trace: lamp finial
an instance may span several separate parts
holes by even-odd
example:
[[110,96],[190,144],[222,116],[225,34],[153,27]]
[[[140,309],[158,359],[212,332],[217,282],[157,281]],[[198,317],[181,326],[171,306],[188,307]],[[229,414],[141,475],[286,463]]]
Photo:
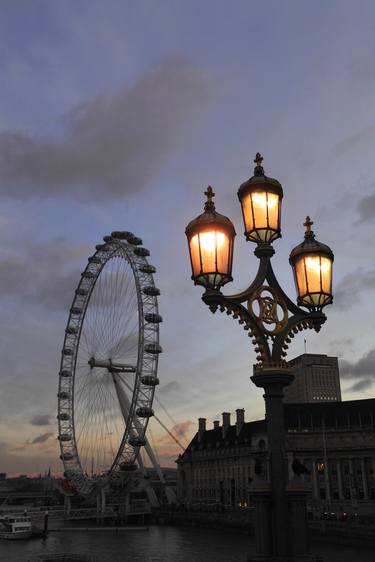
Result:
[[254,175],[257,176],[264,176],[264,169],[262,166],[262,164],[263,158],[259,152],[257,152],[255,157],[254,162],[256,165],[254,169]]
[[204,208],[205,212],[214,212],[215,210],[215,205],[213,199],[215,195],[215,194],[211,186],[208,186],[207,190],[204,193],[205,196],[206,194],[207,200],[205,203]]
[[313,238],[315,237],[314,233],[311,228],[314,223],[313,222],[309,216],[306,216],[305,222],[302,224],[304,225],[306,229],[305,236],[306,240],[308,238]]

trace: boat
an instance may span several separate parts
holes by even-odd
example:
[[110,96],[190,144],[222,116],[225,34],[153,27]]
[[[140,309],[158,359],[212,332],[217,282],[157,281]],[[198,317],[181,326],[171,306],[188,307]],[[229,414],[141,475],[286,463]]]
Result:
[[0,539],[12,539],[10,540],[28,539],[32,536],[32,528],[31,521],[30,517],[26,515],[8,514],[9,515],[0,515]]

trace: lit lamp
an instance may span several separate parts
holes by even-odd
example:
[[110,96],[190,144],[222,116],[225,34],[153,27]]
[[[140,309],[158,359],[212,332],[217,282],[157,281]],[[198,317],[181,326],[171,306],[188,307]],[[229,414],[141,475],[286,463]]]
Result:
[[185,231],[188,242],[192,271],[192,278],[195,284],[204,286],[207,289],[218,289],[225,284],[232,280],[231,271],[232,273],[233,250],[235,231],[234,227],[230,219],[216,212],[213,200],[214,193],[210,185],[205,193],[207,200],[204,206],[204,213],[200,215],[189,223]]
[[330,248],[326,245],[315,240],[315,235],[311,228],[313,223],[308,216],[304,224],[306,228],[304,241],[292,250],[289,261],[293,269],[298,298],[298,304],[314,310],[320,310],[326,305],[332,303],[333,299],[332,292],[332,265],[334,256]]
[[256,165],[254,169],[254,176],[240,186],[238,191],[238,195],[242,208],[246,239],[258,243],[271,243],[281,236],[281,202],[283,195],[283,190],[281,184],[275,179],[265,176],[262,164],[263,159],[258,151],[254,161]]

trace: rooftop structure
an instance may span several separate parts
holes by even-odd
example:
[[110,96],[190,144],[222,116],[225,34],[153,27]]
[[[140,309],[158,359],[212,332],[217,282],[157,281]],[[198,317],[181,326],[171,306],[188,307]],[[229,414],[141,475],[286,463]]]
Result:
[[293,383],[284,389],[284,402],[294,403],[323,402],[341,401],[341,393],[338,363],[337,357],[332,357],[321,354],[309,354],[305,353],[289,361],[289,365],[295,377]]

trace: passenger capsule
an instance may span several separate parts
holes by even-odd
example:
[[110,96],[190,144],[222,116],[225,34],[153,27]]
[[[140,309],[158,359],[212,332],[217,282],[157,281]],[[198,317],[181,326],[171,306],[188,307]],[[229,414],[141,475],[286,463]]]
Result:
[[160,294],[160,290],[157,288],[153,286],[147,286],[142,289],[142,291],[143,293],[148,296],[159,296]]
[[156,386],[158,385],[160,381],[159,381],[158,377],[150,375],[145,375],[141,377],[141,382],[143,385],[150,386]]
[[62,434],[61,433],[58,437],[58,440],[64,442],[71,441],[72,437],[70,434],[66,433]]
[[153,354],[158,354],[162,353],[162,348],[159,344],[149,343],[150,344],[146,344],[144,347],[145,352]]
[[152,408],[145,406],[141,406],[136,409],[136,415],[141,418],[148,418],[153,416],[154,414]]
[[125,462],[121,462],[119,466],[120,470],[126,472],[132,472],[136,470],[137,470],[137,465],[133,462],[129,462],[123,461]]
[[75,291],[76,295],[81,296],[86,296],[88,292],[87,289],[85,289],[81,287],[79,288]]
[[147,322],[152,323],[161,323],[163,320],[161,315],[154,313],[146,313],[144,317]]
[[114,238],[126,240],[133,238],[134,238],[134,234],[132,232],[126,231],[113,231],[110,235]]
[[144,273],[151,274],[156,273],[156,267],[152,265],[148,264],[144,264],[146,265],[141,265],[139,268],[140,271]]
[[68,460],[72,460],[74,456],[72,453],[68,452],[67,452],[60,455],[60,459],[63,460],[67,461]]
[[150,256],[150,251],[147,249],[143,247],[136,247],[134,250],[134,254],[141,257],[146,257]]
[[80,315],[82,312],[82,308],[78,307],[72,307],[71,310],[71,314],[76,315]]
[[136,236],[134,236],[130,238],[129,237],[128,242],[131,244],[136,246],[140,245],[138,246],[142,245],[143,242],[142,239]]
[[109,235],[103,237],[104,242],[108,243],[108,242],[112,241],[112,236],[107,236]]
[[130,437],[129,440],[129,444],[133,447],[139,447],[144,446],[146,445],[146,441],[145,438],[137,437]]

